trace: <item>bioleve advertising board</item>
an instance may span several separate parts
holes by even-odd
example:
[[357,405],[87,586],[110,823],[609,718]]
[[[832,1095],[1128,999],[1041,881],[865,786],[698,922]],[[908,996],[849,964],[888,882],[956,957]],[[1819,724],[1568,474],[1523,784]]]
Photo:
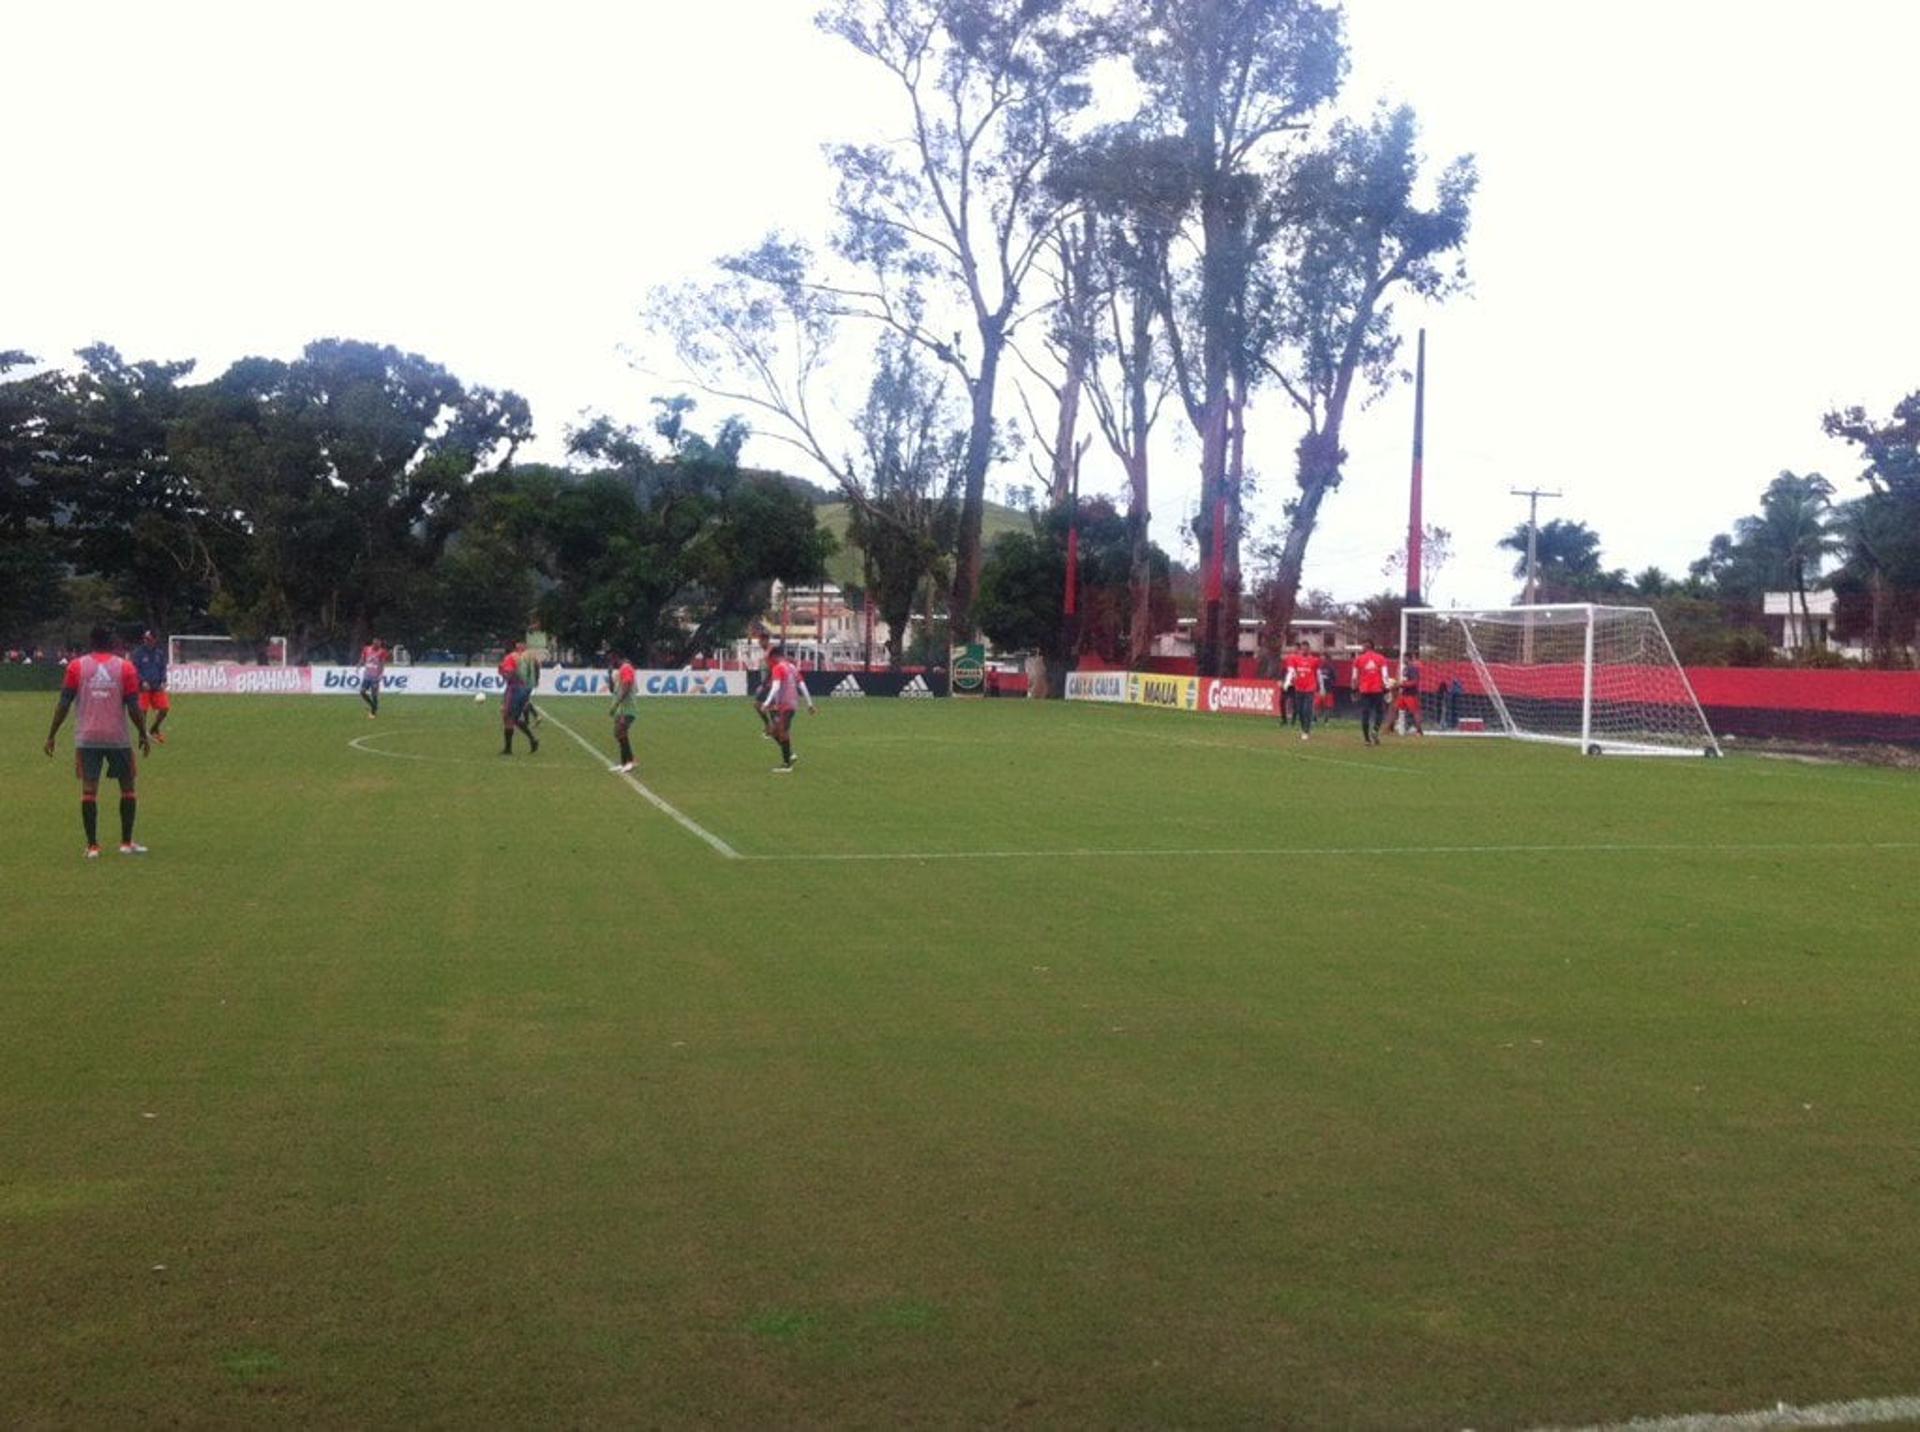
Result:
[[[361,685],[360,668],[327,665],[279,667],[216,663],[180,663],[169,669],[169,689],[179,694],[286,694],[357,695]],[[501,694],[506,684],[494,669],[485,667],[387,667],[380,682],[383,695],[485,696]],[[638,694],[643,697],[747,697],[749,674],[739,671],[644,670],[636,672]],[[542,696],[606,696],[611,692],[606,672],[572,667],[544,670],[537,691]]]

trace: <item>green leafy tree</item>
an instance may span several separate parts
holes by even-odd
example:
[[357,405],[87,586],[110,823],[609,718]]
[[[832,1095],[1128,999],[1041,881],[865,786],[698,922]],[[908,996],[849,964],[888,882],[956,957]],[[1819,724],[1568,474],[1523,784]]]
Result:
[[521,497],[520,529],[530,534],[548,585],[538,603],[544,627],[574,650],[596,653],[613,648],[640,659],[678,667],[715,643],[734,639],[764,606],[770,581],[820,581],[834,539],[816,525],[813,504],[791,485],[768,475],[743,473],[735,461],[742,430],[729,426],[712,442],[685,429],[686,404],[668,403],[655,429],[674,447],[669,457],[657,458],[639,433],[602,418],[571,434],[568,447],[593,470],[556,479],[545,477]]
[[942,376],[931,371],[909,344],[896,338],[883,340],[866,402],[855,423],[857,456],[848,458],[842,487],[849,500],[849,540],[862,551],[867,588],[888,628],[888,664],[898,667],[916,595],[941,574],[957,539],[964,474],[966,430],[956,422]]
[[857,316],[899,334],[952,371],[965,390],[969,412],[960,526],[949,610],[953,631],[962,638],[974,630],[973,606],[980,573],[986,475],[998,452],[997,412],[1000,372],[1008,344],[1026,315],[1023,294],[1064,206],[1043,180],[1091,95],[1085,77],[1099,38],[1067,0],[833,0],[817,23],[885,73],[900,103],[896,140],[835,146],[828,154],[837,174],[835,249],[859,276],[817,287],[836,314]]
[[207,610],[223,555],[232,556],[232,529],[209,510],[197,488],[179,468],[170,451],[170,436],[185,400],[181,382],[193,370],[192,362],[127,361],[110,345],[98,344],[79,351],[80,368],[60,375],[52,416],[51,471],[65,511],[69,550],[76,565],[109,581],[152,630],[166,632],[192,625]]
[[292,363],[246,358],[190,397],[174,430],[172,454],[211,508],[231,515],[245,535],[244,555],[223,577],[214,608],[242,636],[284,625],[301,655],[316,645],[351,651],[381,622],[416,600],[462,520],[471,481],[482,472],[506,468],[531,432],[530,410],[518,395],[464,386],[437,363],[390,347],[330,338],[313,343]]
[[[1056,686],[1081,653],[1094,653],[1109,661],[1122,661],[1128,652],[1132,555],[1130,530],[1126,520],[1105,498],[1082,502],[1078,510],[1080,601],[1083,616],[1069,650],[1060,618],[1067,572],[1066,541],[1071,512],[1057,508],[1036,515],[1031,531],[1004,533],[994,540],[983,568],[980,608],[981,630],[999,649],[1042,654]],[[1154,549],[1155,588],[1150,619],[1169,625],[1174,621],[1167,557]]]
[[1771,583],[1779,583],[1799,598],[1802,645],[1811,645],[1813,629],[1808,598],[1809,585],[1819,578],[1827,558],[1840,549],[1840,539],[1830,527],[1832,485],[1819,474],[1801,476],[1783,470],[1764,491],[1759,514],[1741,519],[1736,526],[1736,542]]
[[[1602,564],[1601,539],[1593,529],[1578,521],[1555,519],[1539,526],[1535,546],[1539,571],[1533,599],[1542,602],[1585,601],[1622,595],[1631,589],[1624,569],[1606,569]],[[1524,522],[1500,539],[1499,546],[1519,553],[1512,569],[1515,577],[1524,580],[1527,574],[1528,529]]]
[[57,504],[42,468],[49,442],[49,415],[55,404],[57,375],[42,373],[9,378],[8,374],[37,367],[37,360],[21,350],[0,350],[0,639],[27,643],[38,626],[60,614],[62,608],[63,544],[53,527]]
[[1459,255],[1465,243],[1478,173],[1470,156],[1453,159],[1437,176],[1431,203],[1421,202],[1422,168],[1415,114],[1402,107],[1377,111],[1367,122],[1343,120],[1334,125],[1325,143],[1292,166],[1279,201],[1278,241],[1268,254],[1273,306],[1270,341],[1262,336],[1263,366],[1306,420],[1307,431],[1298,444],[1295,477],[1298,493],[1287,505],[1288,525],[1266,613],[1267,661],[1276,660],[1287,633],[1307,551],[1323,502],[1344,478],[1344,432],[1355,397],[1381,390],[1396,377],[1400,339],[1393,323],[1392,298],[1400,291],[1434,302],[1462,288],[1466,276]]
[[1823,430],[1857,449],[1866,462],[1859,476],[1868,492],[1836,507],[1834,527],[1842,545],[1843,561],[1833,580],[1843,630],[1866,635],[1878,664],[1890,665],[1909,660],[1920,615],[1920,391],[1901,399],[1887,420],[1871,419],[1863,408],[1853,407],[1826,414]]
[[1122,7],[1119,27],[1145,95],[1131,167],[1139,185],[1140,235],[1152,241],[1158,269],[1155,291],[1181,404],[1200,443],[1201,492],[1195,532],[1210,580],[1196,654],[1203,674],[1234,669],[1240,602],[1246,411],[1261,346],[1254,336],[1262,256],[1275,235],[1276,203],[1303,130],[1339,90],[1347,64],[1340,9],[1310,0],[1135,0]]

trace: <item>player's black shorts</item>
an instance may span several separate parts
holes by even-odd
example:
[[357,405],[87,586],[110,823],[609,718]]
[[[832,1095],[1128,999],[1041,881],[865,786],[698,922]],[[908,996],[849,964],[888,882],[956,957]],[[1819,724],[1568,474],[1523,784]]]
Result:
[[85,747],[76,749],[76,773],[83,782],[98,783],[103,771],[122,786],[132,785],[135,778],[135,762],[131,747],[106,748]]

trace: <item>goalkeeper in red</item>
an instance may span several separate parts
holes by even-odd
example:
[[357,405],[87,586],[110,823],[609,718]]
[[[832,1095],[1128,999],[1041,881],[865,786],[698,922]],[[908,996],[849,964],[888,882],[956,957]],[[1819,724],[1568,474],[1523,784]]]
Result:
[[142,756],[149,752],[148,735],[140,702],[141,684],[134,665],[114,652],[110,630],[97,626],[91,633],[91,653],[74,659],[68,667],[44,749],[49,758],[55,753],[56,735],[70,713],[74,714],[76,771],[82,785],[81,808],[87,859],[97,859],[101,853],[97,833],[97,792],[103,770],[114,778],[120,789],[121,855],[145,854],[147,849],[133,840],[136,809],[135,762],[127,724],[131,720]]
[[1313,654],[1309,640],[1302,639],[1297,642],[1297,650],[1285,657],[1283,665],[1283,690],[1291,694],[1293,711],[1300,728],[1300,740],[1309,741],[1315,718],[1315,706],[1318,698],[1321,661]]
[[775,774],[790,773],[795,762],[791,741],[791,723],[803,696],[810,714],[818,714],[810,693],[805,688],[799,669],[787,656],[783,645],[777,644],[772,649],[766,693],[760,704],[761,712],[771,714],[770,733],[781,749],[783,762],[772,770]]

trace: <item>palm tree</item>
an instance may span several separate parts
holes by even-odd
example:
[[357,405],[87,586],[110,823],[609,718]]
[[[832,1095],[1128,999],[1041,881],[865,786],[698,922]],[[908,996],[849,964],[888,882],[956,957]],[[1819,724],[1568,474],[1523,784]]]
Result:
[[1811,644],[1812,629],[1808,589],[1809,578],[1817,579],[1827,558],[1840,550],[1841,541],[1830,528],[1832,485],[1818,473],[1802,476],[1783,470],[1763,493],[1760,514],[1741,519],[1736,528],[1737,538],[1774,578],[1788,583],[1800,602],[1802,644]]

